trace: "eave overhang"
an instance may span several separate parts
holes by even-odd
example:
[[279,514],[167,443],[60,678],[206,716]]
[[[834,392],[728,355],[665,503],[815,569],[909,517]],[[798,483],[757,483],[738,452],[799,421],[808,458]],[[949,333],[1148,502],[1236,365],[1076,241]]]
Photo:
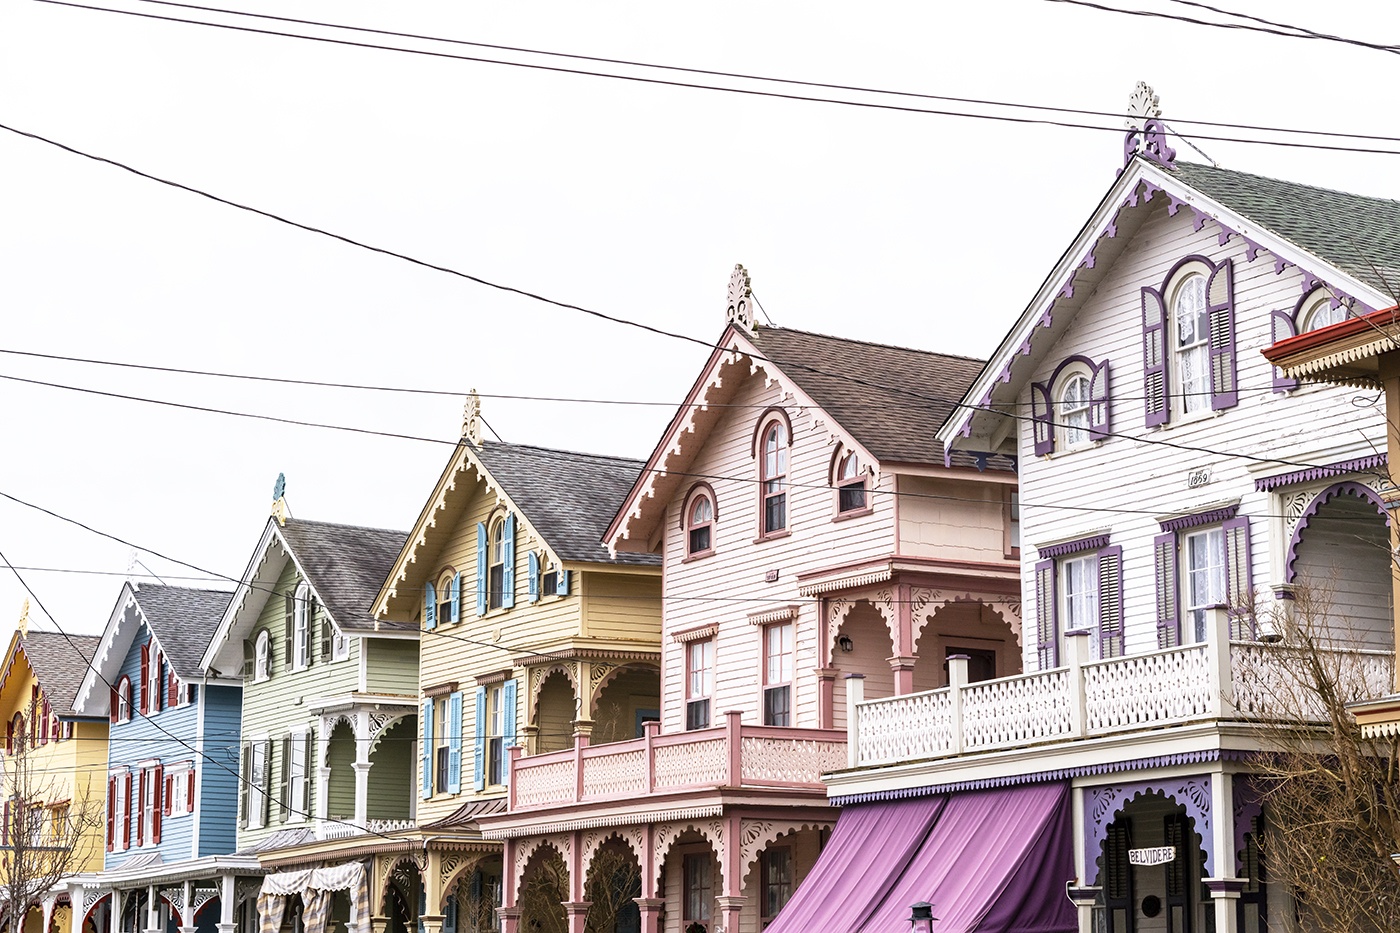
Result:
[[1282,340],[1262,350],[1262,355],[1290,378],[1333,383],[1373,389],[1380,389],[1379,358],[1385,353],[1400,350],[1400,307],[1388,307]]

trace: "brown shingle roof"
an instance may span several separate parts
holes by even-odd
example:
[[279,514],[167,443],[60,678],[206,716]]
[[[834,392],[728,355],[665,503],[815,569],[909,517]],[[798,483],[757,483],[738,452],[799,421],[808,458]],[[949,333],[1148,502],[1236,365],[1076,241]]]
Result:
[[58,632],[31,630],[22,637],[23,651],[41,687],[47,695],[54,712],[60,716],[75,715],[73,704],[101,640],[98,636],[65,635]]
[[373,601],[407,539],[406,532],[289,518],[280,532],[337,625],[344,631],[370,632],[388,629],[415,630],[417,626],[409,623],[375,622],[371,614]]

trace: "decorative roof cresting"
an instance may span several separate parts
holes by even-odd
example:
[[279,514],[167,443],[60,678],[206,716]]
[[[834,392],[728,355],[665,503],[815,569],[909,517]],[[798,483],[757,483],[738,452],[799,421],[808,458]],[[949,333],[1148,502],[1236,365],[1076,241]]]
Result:
[[464,406],[461,436],[467,439],[473,446],[481,447],[481,408],[480,397],[475,389],[471,389],[466,398]]
[[1166,143],[1166,126],[1161,120],[1160,100],[1155,91],[1145,82],[1139,81],[1130,96],[1126,121],[1127,132],[1124,143],[1124,168],[1128,165],[1137,154],[1164,167],[1173,167],[1176,151]]
[[277,519],[279,526],[284,526],[289,515],[289,511],[285,495],[286,485],[285,474],[280,472],[274,484],[273,495],[273,503],[271,509],[271,515]]
[[755,321],[749,275],[743,264],[736,264],[730,279],[728,289],[728,301],[726,320],[730,323],[735,324],[752,334],[755,329]]

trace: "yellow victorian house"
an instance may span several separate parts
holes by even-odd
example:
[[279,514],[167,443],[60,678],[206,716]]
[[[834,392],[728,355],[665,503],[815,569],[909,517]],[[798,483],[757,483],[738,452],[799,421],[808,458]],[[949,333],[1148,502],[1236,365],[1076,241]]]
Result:
[[[425,933],[496,933],[503,878],[517,867],[502,864],[502,842],[482,835],[478,819],[507,809],[511,761],[524,754],[588,755],[597,746],[641,736],[644,722],[660,718],[661,563],[658,554],[610,554],[601,537],[644,464],[635,460],[481,439],[478,398],[469,398],[463,434],[374,604],[374,616],[385,623],[415,623],[419,629],[420,711],[416,775],[417,819],[424,854],[420,927]],[[565,891],[541,891],[541,899],[563,920]],[[419,900],[406,883],[407,903]],[[405,865],[406,882],[419,866]]]
[[72,708],[78,688],[87,672],[99,638],[28,629],[27,608],[9,642],[0,679],[0,717],[5,721],[5,742],[0,762],[3,785],[3,822],[0,826],[0,898],[4,905],[6,928],[10,928],[10,903],[26,903],[24,933],[66,933],[72,925],[72,912],[65,880],[82,873],[101,870],[104,855],[103,824],[108,721],[104,718],[81,717]]

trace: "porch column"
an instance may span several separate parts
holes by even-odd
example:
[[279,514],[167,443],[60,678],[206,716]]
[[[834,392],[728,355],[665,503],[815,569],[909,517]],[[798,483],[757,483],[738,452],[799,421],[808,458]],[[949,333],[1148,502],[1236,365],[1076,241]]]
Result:
[[[1390,351],[1381,354],[1378,358],[1378,375],[1385,391],[1386,403],[1388,471],[1400,471],[1400,352]],[[1392,604],[1395,608],[1393,625],[1395,638],[1393,644],[1400,645],[1400,575],[1392,573]],[[1392,520],[1390,526],[1392,553],[1400,553],[1400,522]],[[1400,664],[1395,671],[1394,689],[1400,693]],[[1393,493],[1385,496],[1388,506]]]
[[502,933],[519,933],[519,928],[521,912],[521,908],[517,907],[503,907],[496,908],[498,917],[501,923],[501,927]]
[[818,728],[829,729],[834,727],[834,696],[835,680],[840,671],[834,668],[824,667],[816,669],[818,689]]
[[1216,933],[1234,933],[1237,929],[1237,914],[1236,903],[1247,881],[1234,876],[1237,870],[1233,800],[1233,775],[1223,770],[1210,774],[1211,806],[1211,830],[1213,849],[1212,877],[1202,879],[1211,894],[1214,907]]
[[664,906],[664,899],[652,897],[640,897],[633,900],[638,905],[640,916],[640,933],[661,933],[660,921],[662,910]]
[[231,874],[226,874],[220,877],[220,914],[217,926],[218,933],[235,933],[236,927],[235,913],[236,907],[236,877]]
[[909,656],[895,656],[887,659],[893,672],[894,678],[894,692],[896,696],[914,693],[913,684],[913,675],[916,658]]
[[561,906],[565,908],[568,933],[586,933],[586,923],[591,901],[574,901],[566,902]]
[[722,923],[723,933],[740,933],[740,926],[742,910],[749,898],[745,896],[721,896],[716,898]]
[[1214,909],[1215,933],[1234,933],[1238,930],[1237,921],[1237,902],[1243,889],[1247,882],[1243,879],[1226,878],[1205,879],[1204,884],[1210,892]]
[[419,917],[421,925],[422,933],[441,933],[444,915],[428,915],[426,914]]
[[153,884],[147,887],[147,902],[146,933],[164,933],[160,920],[160,909],[159,892]]
[[355,715],[356,757],[353,766],[355,781],[355,807],[354,820],[357,826],[364,828],[368,820],[367,812],[368,806],[368,782],[371,765],[369,758],[371,741],[371,725],[369,711],[361,710]]
[[1093,907],[1102,888],[1094,886],[1076,886],[1072,884],[1066,888],[1067,895],[1075,906],[1077,918],[1077,928],[1080,933],[1094,933],[1093,918]]
[[370,918],[370,924],[372,933],[387,933],[390,922],[390,918],[383,916],[375,916]]

